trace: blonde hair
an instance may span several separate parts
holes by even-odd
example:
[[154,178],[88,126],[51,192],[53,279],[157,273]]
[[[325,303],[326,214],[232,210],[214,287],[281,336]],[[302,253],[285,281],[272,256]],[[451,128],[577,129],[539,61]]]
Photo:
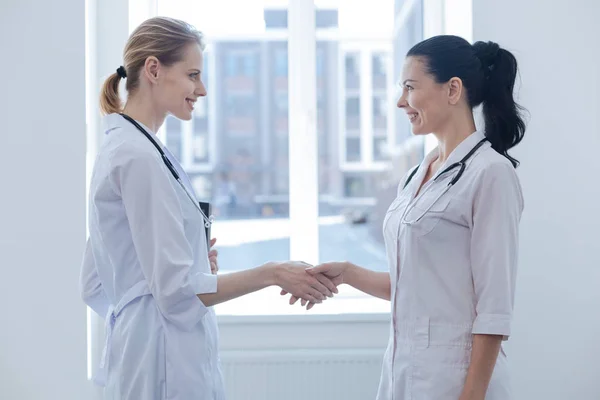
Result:
[[119,84],[122,78],[122,74],[126,75],[126,89],[129,94],[135,92],[139,85],[140,72],[144,66],[147,58],[153,56],[157,58],[161,63],[167,67],[183,59],[186,46],[192,43],[196,43],[204,50],[205,46],[204,35],[189,24],[180,20],[164,17],[156,17],[147,20],[135,29],[129,38],[124,50],[124,72],[121,68],[121,74],[115,72],[105,80],[100,97],[100,109],[105,114],[121,112],[123,106],[119,94]]

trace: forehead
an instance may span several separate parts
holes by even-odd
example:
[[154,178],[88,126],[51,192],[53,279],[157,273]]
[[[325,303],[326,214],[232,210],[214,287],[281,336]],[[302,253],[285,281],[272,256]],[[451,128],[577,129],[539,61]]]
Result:
[[203,62],[203,53],[200,45],[194,43],[187,46],[184,51],[184,56],[181,62],[182,65],[187,68],[194,68],[201,69]]
[[405,59],[403,66],[402,73],[402,82],[408,79],[415,80],[421,79],[426,76],[426,66],[425,62],[422,58],[410,56]]

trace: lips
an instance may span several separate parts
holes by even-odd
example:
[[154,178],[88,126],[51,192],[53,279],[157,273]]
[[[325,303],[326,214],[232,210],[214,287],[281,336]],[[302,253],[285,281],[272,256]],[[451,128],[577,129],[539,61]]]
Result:
[[418,115],[418,113],[407,113],[408,118],[411,123],[415,121],[417,119]]
[[194,100],[186,98],[186,102],[192,111],[193,109],[194,111],[194,105],[196,101],[197,100]]

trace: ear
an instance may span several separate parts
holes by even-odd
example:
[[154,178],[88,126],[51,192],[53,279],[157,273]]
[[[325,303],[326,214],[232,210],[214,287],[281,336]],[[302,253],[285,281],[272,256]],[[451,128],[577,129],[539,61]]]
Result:
[[462,96],[463,88],[463,83],[461,79],[456,77],[452,77],[448,82],[448,98],[449,104],[454,105],[458,104]]
[[158,83],[159,74],[161,67],[160,61],[156,57],[152,56],[146,59],[144,66],[144,73],[151,83]]

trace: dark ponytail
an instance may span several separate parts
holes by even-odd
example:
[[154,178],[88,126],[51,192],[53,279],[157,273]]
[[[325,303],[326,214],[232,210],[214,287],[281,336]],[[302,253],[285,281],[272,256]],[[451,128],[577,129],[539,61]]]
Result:
[[429,72],[438,83],[444,83],[455,77],[460,78],[466,91],[468,103],[471,109],[483,103],[483,110],[485,125],[485,134],[494,149],[509,159],[516,169],[519,162],[508,154],[508,150],[517,145],[523,138],[526,126],[521,114],[522,108],[514,101],[513,93],[517,71],[517,61],[513,54],[492,42],[477,42],[472,45],[462,38],[450,35],[443,35],[430,38],[417,44],[408,52],[407,56],[424,57]]
[[517,61],[513,54],[492,42],[476,42],[473,46],[475,53],[481,62],[484,70],[483,101],[483,112],[485,124],[485,134],[495,150],[509,159],[515,167],[519,164],[518,160],[510,156],[507,151],[518,144],[523,138],[526,126],[520,114],[522,108],[514,101],[513,93],[517,71]]

